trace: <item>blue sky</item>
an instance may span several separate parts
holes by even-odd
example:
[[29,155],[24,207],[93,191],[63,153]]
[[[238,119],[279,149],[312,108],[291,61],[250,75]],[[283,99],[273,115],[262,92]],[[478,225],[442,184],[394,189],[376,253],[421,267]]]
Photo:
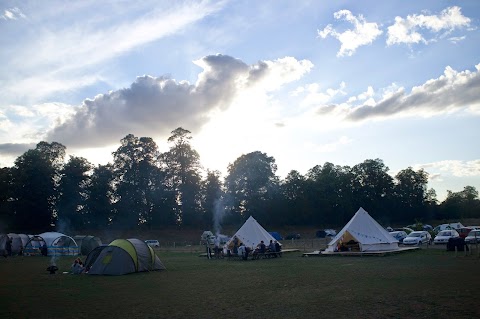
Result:
[[469,184],[480,190],[480,44],[480,1],[100,1],[6,1],[0,2],[0,61],[0,166],[11,166],[14,159],[42,140],[64,143],[69,154],[84,157],[96,164],[112,161],[112,153],[127,134],[153,137],[162,152],[168,149],[167,140],[172,130],[180,126],[192,132],[192,144],[199,153],[204,167],[226,173],[227,165],[243,154],[258,150],[276,158],[280,178],[294,169],[304,174],[312,167],[326,162],[352,166],[368,159],[381,158],[393,174],[410,166],[416,169],[424,168],[430,175],[430,185],[443,200],[447,190],[460,191]]

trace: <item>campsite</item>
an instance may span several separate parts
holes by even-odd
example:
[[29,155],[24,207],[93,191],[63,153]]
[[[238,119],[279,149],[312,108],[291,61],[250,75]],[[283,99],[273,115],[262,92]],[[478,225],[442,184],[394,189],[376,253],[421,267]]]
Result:
[[475,318],[480,316],[478,284],[480,280],[479,266],[480,260],[475,254],[465,256],[461,254],[455,257],[454,253],[436,247],[382,257],[319,257],[305,258],[299,253],[285,254],[282,258],[254,261],[209,260],[198,256],[199,250],[156,251],[167,270],[163,271],[115,276],[95,276],[62,274],[63,269],[68,271],[73,257],[60,257],[56,262],[61,271],[51,276],[45,269],[50,261],[50,257],[17,257],[0,260],[0,272],[2,276],[0,311],[0,318],[101,318],[322,318],[452,318]]
[[[147,240],[135,238],[108,240],[109,244],[102,243],[100,236],[88,235],[69,236],[55,231],[32,236],[26,241],[24,253],[0,258],[0,272],[2,276],[0,311],[0,318],[69,318],[73,317],[156,318],[301,318],[325,317],[346,318],[450,318],[454,313],[456,318],[472,318],[480,316],[478,284],[479,280],[480,250],[478,244],[469,245],[470,250],[448,251],[445,245],[426,245],[406,248],[401,244],[361,207],[334,237],[281,240],[281,254],[263,254],[256,258],[230,258],[231,255],[241,257],[239,245],[253,248],[276,239],[251,215],[223,246],[229,253],[221,258],[206,258],[211,244],[209,240],[195,243],[180,242],[167,245],[164,239],[188,234],[177,229],[175,236],[164,234],[159,247],[147,245]],[[85,268],[79,272],[73,269],[78,269],[77,260],[84,261]],[[45,253],[36,253],[41,244],[45,246]],[[190,234],[202,234],[197,229]],[[138,237],[154,236],[150,233]]]
[[[347,318],[450,318],[454,313],[456,318],[472,318],[480,316],[478,301],[480,294],[478,290],[480,257],[478,245],[470,245],[470,250],[450,252],[443,247],[429,245],[411,250],[402,250],[395,239],[361,207],[357,212],[335,237],[313,240],[285,240],[280,258],[206,258],[205,250],[209,244],[161,246],[153,248],[140,239],[117,239],[106,245],[98,245],[84,258],[87,271],[76,274],[71,273],[73,255],[56,253],[73,250],[48,248],[49,255],[19,255],[1,259],[0,270],[2,276],[0,318],[69,318],[73,317],[152,318],[302,318],[324,317]],[[224,246],[225,250],[237,242],[253,247],[274,238],[251,216]],[[344,251],[338,248],[355,241],[355,248]],[[44,238],[68,238],[57,233],[45,234]],[[306,250],[318,248],[321,253],[307,254]],[[84,241],[95,236],[81,236]]]

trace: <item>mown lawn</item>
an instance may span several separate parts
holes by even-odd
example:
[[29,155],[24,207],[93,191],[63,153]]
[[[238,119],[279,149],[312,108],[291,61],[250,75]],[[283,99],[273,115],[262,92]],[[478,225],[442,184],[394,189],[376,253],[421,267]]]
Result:
[[480,318],[480,260],[476,254],[465,256],[440,249],[425,249],[386,257],[301,257],[301,253],[288,253],[281,258],[251,261],[209,260],[199,257],[197,253],[160,252],[159,256],[167,268],[166,271],[112,277],[62,274],[62,270],[67,272],[73,258],[62,258],[57,261],[60,271],[57,275],[49,275],[46,270],[51,259],[47,257],[14,257],[0,260],[0,318],[276,318],[469,318]]

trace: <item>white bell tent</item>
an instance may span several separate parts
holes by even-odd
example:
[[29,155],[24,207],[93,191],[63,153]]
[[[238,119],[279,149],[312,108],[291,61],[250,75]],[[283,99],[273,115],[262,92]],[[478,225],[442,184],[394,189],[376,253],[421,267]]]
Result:
[[361,207],[357,212],[338,234],[334,237],[325,250],[327,252],[333,252],[340,251],[340,246],[353,242],[358,243],[358,247],[360,252],[383,251],[390,251],[399,250],[398,241],[392,236]]

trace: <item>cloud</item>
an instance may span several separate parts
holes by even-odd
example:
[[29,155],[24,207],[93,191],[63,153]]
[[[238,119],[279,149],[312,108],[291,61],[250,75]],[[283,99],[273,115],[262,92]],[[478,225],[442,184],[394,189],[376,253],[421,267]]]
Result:
[[16,20],[20,18],[25,19],[26,17],[26,16],[19,8],[15,7],[8,9],[5,10],[3,15],[0,16],[0,19],[7,20]]
[[371,44],[382,32],[377,24],[378,23],[367,22],[362,15],[356,17],[348,10],[341,10],[334,13],[334,18],[338,20],[342,19],[353,24],[354,28],[353,29],[349,29],[341,33],[335,30],[330,24],[322,30],[317,30],[318,36],[325,39],[329,35],[337,39],[342,43],[340,49],[337,53],[337,57],[348,56],[352,56],[360,46]]
[[469,26],[471,21],[469,18],[462,15],[460,7],[454,6],[443,10],[439,15],[426,15],[420,14],[408,15],[406,19],[398,16],[395,19],[395,23],[388,27],[387,38],[387,45],[402,44],[416,44],[421,42],[427,44],[433,40],[428,40],[418,31],[422,28],[434,33],[444,32],[447,34],[454,30]]
[[[6,85],[1,89],[0,98],[11,103],[23,103],[46,98],[60,92],[69,92],[77,88],[89,86],[103,80],[101,74],[107,63],[138,48],[163,38],[183,31],[189,26],[220,10],[225,3],[203,1],[201,2],[179,2],[164,4],[143,2],[132,5],[125,4],[130,10],[121,11],[124,6],[113,6],[106,4],[88,3],[84,6],[76,4],[78,12],[72,12],[67,9],[39,8],[30,9],[46,10],[51,9],[47,12],[36,12],[29,22],[29,28],[16,28],[17,35],[8,50],[0,54],[1,58],[8,61],[3,73],[8,75],[8,80],[0,74],[0,81],[5,80]],[[99,16],[96,6],[109,10],[110,14]],[[54,26],[51,21],[57,21]],[[22,96],[25,100],[19,101]]]
[[466,36],[461,36],[459,37],[450,37],[448,40],[453,43],[455,44],[461,41],[464,41],[466,38]]
[[17,155],[25,152],[30,149],[34,149],[36,145],[35,143],[6,143],[4,144],[0,144],[0,152],[2,156],[9,155]]
[[141,76],[128,88],[99,95],[92,99],[85,100],[76,114],[50,131],[47,136],[47,140],[59,142],[69,147],[90,147],[110,145],[116,142],[128,133],[144,136],[162,136],[170,133],[172,129],[181,126],[193,131],[200,129],[209,119],[211,112],[226,110],[235,98],[246,89],[258,89],[269,90],[278,89],[281,85],[294,81],[310,70],[313,65],[307,60],[299,61],[289,57],[272,61],[260,61],[253,65],[248,65],[238,59],[225,55],[218,54],[207,56],[193,63],[203,68],[195,84],[166,77]]
[[429,80],[422,85],[413,88],[409,94],[404,88],[398,88],[396,91],[388,92],[382,97],[380,101],[373,104],[365,104],[348,110],[347,118],[351,120],[356,121],[382,117],[389,117],[397,115],[407,116],[412,115],[430,116],[460,110],[467,110],[473,113],[480,113],[480,64],[476,64],[474,72],[467,70],[458,72],[447,66],[443,75],[436,79]]
[[452,160],[448,160],[436,162],[421,164],[414,165],[414,169],[422,169],[434,172],[432,176],[438,179],[440,175],[448,174],[457,177],[471,177],[480,176],[480,159],[470,161]]

